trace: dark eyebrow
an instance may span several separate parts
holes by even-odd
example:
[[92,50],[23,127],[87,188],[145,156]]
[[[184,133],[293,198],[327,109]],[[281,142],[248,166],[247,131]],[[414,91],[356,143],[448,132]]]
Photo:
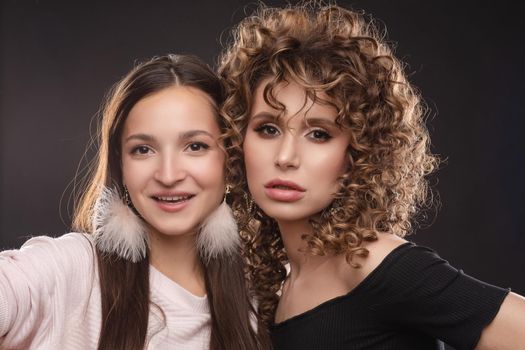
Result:
[[[185,140],[200,135],[206,135],[212,138],[214,138],[212,134],[210,132],[203,130],[189,130],[179,134],[179,139]],[[155,137],[151,135],[145,134],[139,133],[141,134],[134,134],[129,136],[125,139],[125,143],[131,140],[137,140],[145,142],[153,142],[155,141]]]
[[305,121],[306,125],[309,126],[318,126],[333,127],[337,127],[337,124],[333,121],[328,119],[322,118],[306,118]]
[[[307,127],[318,126],[328,128],[335,128],[340,129],[340,126],[336,122],[329,119],[323,118],[307,118],[309,117],[303,119],[304,123]],[[251,117],[251,120],[263,119],[264,120],[270,120],[275,123],[279,125],[280,120],[279,116],[265,111],[263,111]]]
[[273,121],[271,122],[278,122],[279,118],[278,116],[268,112],[264,111],[262,112],[260,112],[251,117],[251,120],[262,119],[269,119]]
[[128,136],[125,140],[125,142],[127,142],[131,140],[135,140],[135,139],[140,141],[151,142],[155,140],[155,139],[153,136],[145,134],[135,134]]
[[213,139],[214,137],[210,132],[203,130],[191,130],[184,132],[179,135],[179,139],[189,139],[195,136],[202,135],[206,135]]

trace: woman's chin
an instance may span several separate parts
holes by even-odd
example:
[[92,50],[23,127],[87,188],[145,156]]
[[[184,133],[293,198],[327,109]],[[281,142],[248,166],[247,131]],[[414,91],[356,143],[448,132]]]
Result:
[[297,210],[294,208],[284,208],[286,209],[278,208],[269,208],[267,211],[261,208],[266,215],[278,222],[295,222],[306,221],[315,214],[309,211],[307,212],[303,210]]

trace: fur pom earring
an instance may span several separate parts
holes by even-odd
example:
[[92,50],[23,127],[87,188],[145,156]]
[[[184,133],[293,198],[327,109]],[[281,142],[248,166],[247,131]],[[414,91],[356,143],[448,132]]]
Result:
[[[147,246],[147,237],[143,221],[133,212],[128,203],[125,204],[116,189],[111,189],[104,186],[101,191],[100,195],[95,204],[93,219],[93,234],[96,247],[103,252],[115,254],[124,259],[134,262],[138,262],[146,256]],[[131,202],[126,188],[126,201]]]
[[233,254],[240,244],[240,237],[238,231],[237,224],[235,220],[231,209],[226,202],[226,196],[230,190],[230,186],[227,184],[224,198],[221,204],[208,217],[201,226],[197,239],[197,247],[203,260],[207,262],[221,254]]

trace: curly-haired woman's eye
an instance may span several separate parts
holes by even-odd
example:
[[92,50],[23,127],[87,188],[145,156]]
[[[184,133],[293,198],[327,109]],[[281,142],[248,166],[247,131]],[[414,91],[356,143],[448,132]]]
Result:
[[254,129],[254,131],[263,136],[268,137],[272,137],[276,136],[280,133],[278,128],[270,124],[262,124]]
[[133,148],[130,153],[134,155],[146,155],[153,151],[151,149],[151,148],[147,146],[143,145],[140,145]]
[[320,129],[316,129],[308,133],[308,137],[312,139],[317,142],[325,142],[332,138],[332,137],[329,133],[325,131]]

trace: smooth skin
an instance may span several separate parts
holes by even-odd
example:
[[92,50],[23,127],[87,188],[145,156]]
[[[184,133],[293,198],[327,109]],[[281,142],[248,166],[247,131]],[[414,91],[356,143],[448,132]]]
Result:
[[[195,245],[195,239],[197,228],[212,211],[218,207],[224,194],[224,169],[225,155],[217,141],[220,135],[220,131],[216,118],[216,109],[211,99],[203,92],[195,88],[174,86],[144,98],[132,108],[124,125],[121,145],[122,159],[123,181],[128,190],[134,206],[146,222],[149,236],[150,256],[151,264],[162,273],[192,293],[199,296],[205,295],[203,271]],[[159,197],[170,198],[171,200],[160,201]],[[172,201],[178,198],[177,203]]]
[[[284,113],[269,106],[264,100],[263,92],[268,80],[263,80],[255,90],[254,101],[243,147],[245,158],[248,185],[255,201],[264,212],[277,221],[290,264],[290,272],[283,286],[282,293],[276,312],[275,322],[279,323],[309,310],[331,299],[348,293],[365,279],[393,249],[407,241],[392,234],[380,234],[377,241],[362,244],[369,250],[369,257],[355,259],[362,267],[358,269],[350,267],[343,256],[315,256],[299,252],[306,247],[300,236],[313,230],[308,220],[318,214],[334,200],[333,195],[338,189],[337,179],[346,170],[346,151],[349,141],[348,135],[334,124],[338,112],[330,105],[315,103],[308,99],[303,88],[293,82],[283,83],[276,88],[275,96],[285,107]],[[476,349],[515,350],[525,345],[525,298],[511,292],[504,301],[497,315],[490,325],[485,328]],[[267,184],[275,179],[290,181],[305,190],[300,199],[293,201],[278,200],[268,195]]]

